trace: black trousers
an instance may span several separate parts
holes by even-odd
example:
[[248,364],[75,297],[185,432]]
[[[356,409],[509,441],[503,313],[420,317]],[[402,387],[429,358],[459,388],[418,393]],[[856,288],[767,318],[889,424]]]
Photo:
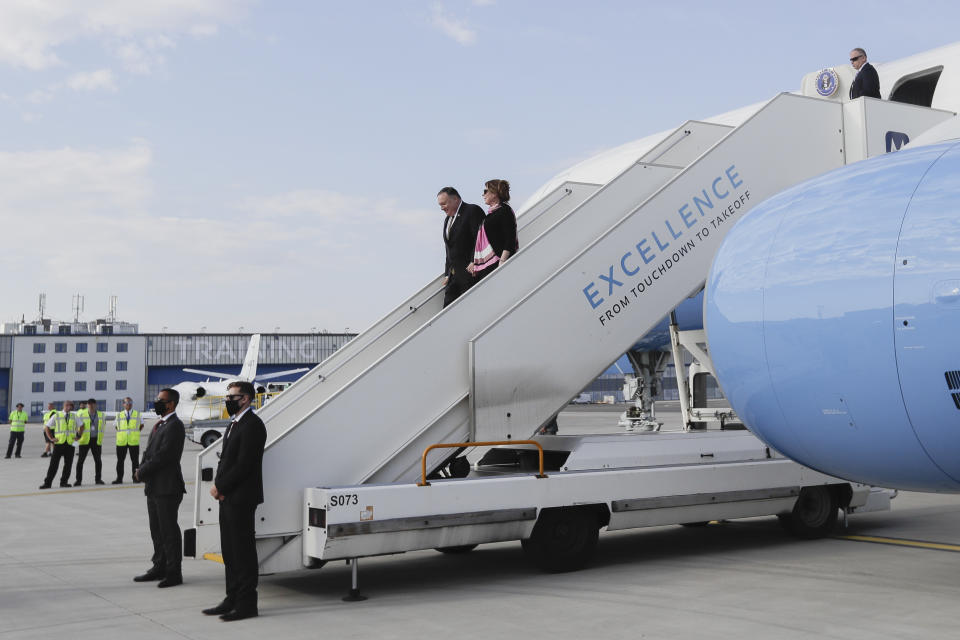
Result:
[[16,444],[15,453],[16,457],[21,457],[21,451],[24,439],[24,431],[17,432],[11,431],[8,447],[6,454],[6,458],[10,458]]
[[51,485],[53,480],[57,473],[61,458],[64,458],[64,467],[60,481],[61,486],[68,484],[68,480],[72,469],[74,454],[74,447],[70,444],[54,444],[53,450],[44,484]]
[[255,517],[256,505],[246,504],[234,505],[221,500],[219,514],[221,547],[225,570],[226,594],[225,601],[239,611],[257,610],[258,559],[255,541]]
[[443,306],[444,308],[450,304],[473,286],[478,279],[464,270],[455,272],[455,275],[449,277],[448,282],[445,288]]
[[76,475],[76,481],[80,482],[82,478],[83,465],[88,453],[92,454],[95,466],[95,480],[100,481],[102,473],[102,460],[101,458],[102,446],[92,442],[86,445],[79,445]]
[[183,498],[182,494],[174,495],[147,495],[147,503],[150,532],[154,549],[152,559],[152,569],[170,576],[180,576],[182,560],[182,535],[177,519],[178,510]]
[[139,445],[127,445],[125,446],[117,446],[116,449],[117,462],[116,467],[116,480],[122,480],[124,472],[124,463],[125,457],[129,454],[131,462],[131,478],[139,467]]

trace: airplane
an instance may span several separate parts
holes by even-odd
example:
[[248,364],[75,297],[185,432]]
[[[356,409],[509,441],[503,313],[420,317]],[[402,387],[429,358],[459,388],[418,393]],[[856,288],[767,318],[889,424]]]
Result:
[[257,372],[261,334],[253,334],[250,339],[241,370],[239,374],[232,374],[189,368],[183,368],[184,372],[208,376],[205,382],[184,381],[172,386],[181,395],[177,413],[185,422],[190,423],[203,420],[215,420],[224,418],[224,410],[223,397],[226,393],[228,384],[234,381],[246,381],[254,383],[258,394],[267,392],[268,388],[258,384],[264,381],[307,371],[306,367],[291,369],[258,376]]
[[[839,168],[789,188],[755,207],[733,226],[715,257],[706,283],[703,319],[715,374],[732,407],[755,435],[786,456],[821,472],[869,484],[908,490],[960,492],[960,214],[960,119],[954,116],[910,141],[893,130],[886,135],[887,153]],[[886,65],[876,64],[885,98],[960,112],[960,45],[954,44]]]

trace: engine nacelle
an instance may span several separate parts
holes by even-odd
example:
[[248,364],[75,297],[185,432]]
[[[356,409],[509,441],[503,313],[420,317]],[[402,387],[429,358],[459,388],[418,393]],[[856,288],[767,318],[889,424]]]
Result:
[[960,143],[953,141],[890,154],[841,168],[789,189],[754,208],[729,233],[717,254],[706,285],[705,325],[716,375],[732,406],[753,433],[785,455],[825,473],[880,486],[929,491],[960,491]]

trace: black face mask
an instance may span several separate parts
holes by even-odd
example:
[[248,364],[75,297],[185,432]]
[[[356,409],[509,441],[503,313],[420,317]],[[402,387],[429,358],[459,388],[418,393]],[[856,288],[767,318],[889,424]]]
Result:
[[240,404],[238,400],[234,400],[225,400],[225,407],[228,415],[232,416],[237,414],[240,410]]
[[167,413],[167,409],[165,401],[161,400],[155,400],[154,406],[154,410],[157,415],[161,417]]

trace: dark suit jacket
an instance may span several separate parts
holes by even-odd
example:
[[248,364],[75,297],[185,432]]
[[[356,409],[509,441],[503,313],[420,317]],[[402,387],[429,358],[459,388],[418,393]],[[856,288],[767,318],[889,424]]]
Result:
[[870,63],[866,62],[861,68],[851,84],[849,98],[854,99],[864,96],[880,99],[881,97],[878,73]]
[[177,495],[186,493],[181,467],[181,459],[185,437],[184,425],[180,419],[174,414],[150,435],[139,469],[139,477],[144,483],[144,491],[146,495]]
[[214,483],[220,493],[225,496],[224,501],[236,505],[255,505],[263,503],[262,460],[266,437],[265,425],[258,416],[250,409],[241,418],[237,425],[233,426],[225,437]]
[[454,277],[461,280],[471,280],[472,276],[466,271],[467,265],[473,261],[477,234],[485,216],[484,211],[479,206],[462,202],[457,216],[450,230],[448,239],[446,230],[449,218],[445,216],[443,222],[443,236],[446,252],[445,275]]

